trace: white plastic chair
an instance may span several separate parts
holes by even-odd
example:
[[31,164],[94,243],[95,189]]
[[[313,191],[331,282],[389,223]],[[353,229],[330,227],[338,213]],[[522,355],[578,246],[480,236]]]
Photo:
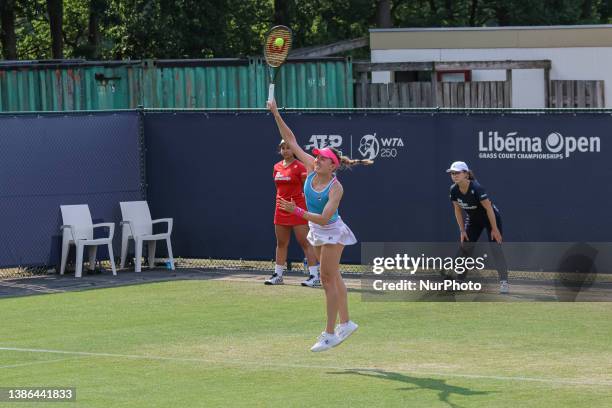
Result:
[[[121,224],[122,228],[121,262],[119,267],[123,268],[126,260],[129,240],[132,239],[135,241],[135,272],[141,272],[141,261],[143,244],[146,240],[148,247],[148,259],[150,268],[155,267],[155,257],[156,241],[161,240],[165,240],[167,245],[168,255],[171,265],[171,270],[175,269],[170,237],[173,225],[173,218],[165,218],[152,220],[150,213],[149,207],[146,201],[133,201],[131,202],[120,202],[121,211],[123,220]],[[166,222],[168,227],[166,232],[158,234],[153,234],[153,225],[162,222]]]
[[[93,224],[89,208],[87,204],[82,205],[60,205],[63,222],[61,229],[63,233],[62,242],[62,252],[60,274],[64,275],[67,258],[69,251],[70,245],[76,245],[76,258],[75,277],[79,278],[82,276],[83,258],[84,247],[89,246],[88,250],[89,254],[89,270],[94,270],[97,250],[98,245],[107,245],[113,274],[116,275],[116,270],[114,260],[112,245],[112,241],[114,233],[114,223],[105,223]],[[94,228],[105,227],[109,228],[109,236],[105,238],[93,239]]]

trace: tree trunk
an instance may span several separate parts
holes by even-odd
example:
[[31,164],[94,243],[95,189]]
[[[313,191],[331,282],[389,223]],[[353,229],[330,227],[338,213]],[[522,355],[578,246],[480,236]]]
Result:
[[589,21],[592,17],[592,7],[593,5],[592,0],[584,0],[582,6],[581,15],[581,19],[584,21]]
[[612,0],[603,0],[599,8],[600,16],[600,23],[603,24],[608,24],[610,21],[610,17],[612,14]]
[[472,0],[470,8],[469,25],[473,27],[476,25],[476,20],[478,8],[478,0]]
[[101,54],[100,49],[101,36],[100,31],[100,20],[103,13],[106,8],[107,2],[106,0],[91,0],[89,13],[88,36],[89,54],[90,58],[99,59]]
[[283,25],[290,26],[290,0],[274,0],[274,25]]
[[436,1],[434,0],[429,0],[429,4],[431,12],[431,14],[434,20],[437,19],[438,10],[437,8]]
[[15,7],[14,0],[0,0],[0,22],[1,26],[0,33],[0,42],[2,46],[4,59],[11,60],[16,60],[17,58],[15,27]]
[[376,20],[378,28],[390,28],[393,26],[392,24],[391,7],[390,0],[378,0],[377,5],[377,16]]
[[453,1],[451,0],[446,0],[445,3],[446,11],[446,15],[448,23],[450,23],[454,20]]
[[63,59],[63,37],[62,33],[63,31],[62,27],[63,13],[63,4],[62,0],[47,0],[47,9],[49,17],[51,38],[52,42],[52,57],[55,59]]
[[503,1],[497,3],[494,10],[496,19],[499,26],[506,26],[510,25],[510,17],[509,12],[505,5]]

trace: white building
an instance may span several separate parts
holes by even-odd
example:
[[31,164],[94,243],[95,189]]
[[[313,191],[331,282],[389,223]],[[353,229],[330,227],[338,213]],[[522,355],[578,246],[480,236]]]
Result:
[[[486,61],[524,60],[551,60],[550,80],[603,80],[604,107],[612,108],[612,25],[585,25],[579,26],[521,27],[452,28],[370,29],[371,63],[413,62]],[[512,108],[546,108],[545,71],[541,69],[517,69],[512,71]],[[475,70],[470,72],[442,74],[442,81],[503,81],[507,78],[504,70],[489,71]],[[372,82],[383,83],[402,81],[402,74],[387,72],[372,72]]]

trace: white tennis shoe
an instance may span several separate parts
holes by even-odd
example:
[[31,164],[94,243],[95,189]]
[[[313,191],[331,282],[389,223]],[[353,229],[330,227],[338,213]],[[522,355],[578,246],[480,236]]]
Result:
[[312,275],[310,275],[309,278],[301,283],[302,286],[315,287],[321,286],[320,280],[318,276]]
[[335,329],[335,333],[339,338],[341,342],[345,340],[353,333],[357,330],[359,326],[355,323],[353,321],[349,320],[349,321],[343,324],[338,324]]
[[320,336],[317,338],[317,342],[311,347],[311,351],[316,352],[320,352],[325,351],[340,344],[341,340],[339,338],[336,334],[331,334],[326,332],[322,332]]
[[502,294],[508,294],[509,292],[509,285],[507,280],[503,280],[501,281],[500,282],[500,288],[499,293]]
[[274,273],[269,279],[265,280],[264,284],[267,285],[280,285],[284,284],[282,275],[278,275],[277,273]]

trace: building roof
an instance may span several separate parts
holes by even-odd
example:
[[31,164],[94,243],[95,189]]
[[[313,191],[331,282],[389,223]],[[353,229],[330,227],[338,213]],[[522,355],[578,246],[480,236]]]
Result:
[[612,47],[612,25],[577,25],[573,26],[486,27],[428,28],[406,28],[370,29],[370,46],[372,50],[399,49],[459,49],[482,48],[549,48],[572,47]]

